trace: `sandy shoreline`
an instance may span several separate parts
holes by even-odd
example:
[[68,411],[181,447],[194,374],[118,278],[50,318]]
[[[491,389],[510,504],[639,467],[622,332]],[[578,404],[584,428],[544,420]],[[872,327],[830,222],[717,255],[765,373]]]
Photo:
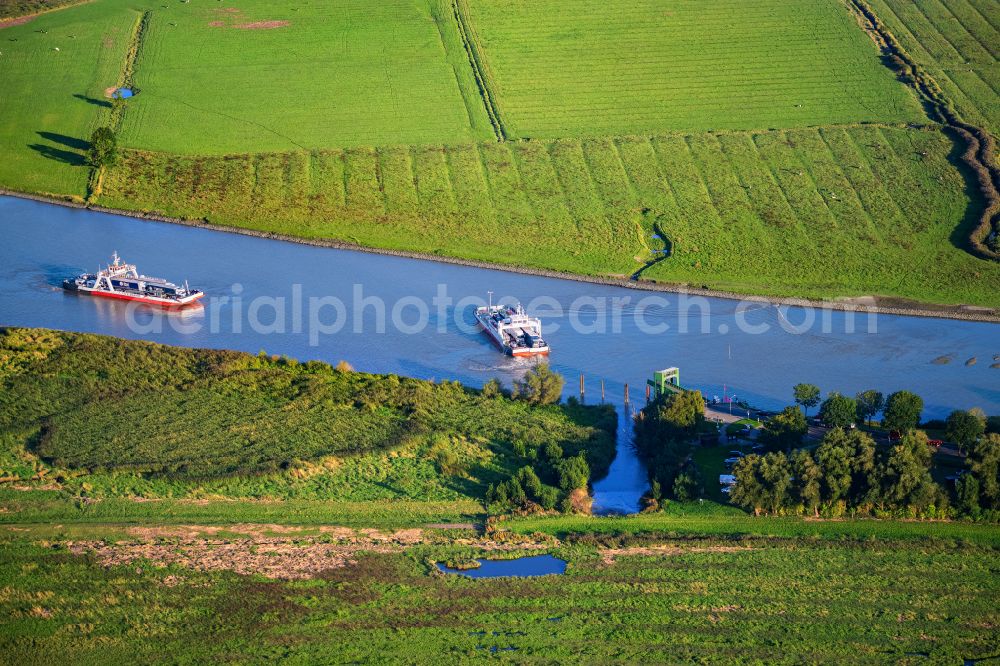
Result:
[[1000,323],[1000,310],[976,306],[945,306],[871,297],[844,298],[830,301],[800,298],[757,296],[683,285],[629,280],[625,278],[591,276],[551,270],[516,266],[419,252],[369,247],[352,243],[327,239],[312,239],[276,233],[141,212],[115,209],[68,199],[21,192],[0,188],[0,195],[146,220],[219,231],[300,244],[422,260],[529,275],[655,292],[678,293],[731,300],[782,305],[805,306],[855,312],[938,318],[995,323]]

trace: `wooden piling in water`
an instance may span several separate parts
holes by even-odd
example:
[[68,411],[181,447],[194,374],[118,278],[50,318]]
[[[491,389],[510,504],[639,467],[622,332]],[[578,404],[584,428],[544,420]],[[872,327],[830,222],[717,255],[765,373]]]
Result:
[[646,388],[646,399],[647,405],[650,401],[651,391],[651,388],[648,383],[645,388]]
[[602,377],[601,382],[601,398],[602,404],[605,400],[605,389],[604,380]]
[[630,402],[629,397],[629,385],[626,383],[624,386],[624,393],[625,403],[627,404]]
[[585,395],[585,384],[584,375],[585,374],[581,373],[579,379],[579,392],[582,399]]

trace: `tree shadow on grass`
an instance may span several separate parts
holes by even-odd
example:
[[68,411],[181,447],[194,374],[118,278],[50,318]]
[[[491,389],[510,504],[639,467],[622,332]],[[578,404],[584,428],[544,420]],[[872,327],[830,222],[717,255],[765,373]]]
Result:
[[971,240],[971,234],[978,226],[986,205],[986,201],[980,187],[976,172],[961,158],[966,149],[965,139],[945,127],[944,131],[952,140],[952,148],[948,156],[948,161],[961,173],[964,183],[964,192],[969,201],[962,219],[949,236],[949,240],[956,248],[973,254]]
[[28,147],[49,159],[73,166],[84,166],[86,162],[84,155],[52,146],[40,144],[30,144]]
[[90,104],[106,108],[111,108],[112,104],[110,101],[102,99],[97,98],[93,98],[83,94],[74,94],[73,97],[84,101]]
[[87,151],[90,147],[90,143],[83,139],[55,133],[42,131],[36,133],[42,138],[54,143],[57,143],[70,148],[81,151]]

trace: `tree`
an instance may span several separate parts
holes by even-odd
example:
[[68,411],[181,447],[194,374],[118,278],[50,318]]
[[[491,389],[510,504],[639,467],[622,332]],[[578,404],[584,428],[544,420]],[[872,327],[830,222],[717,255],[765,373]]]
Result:
[[835,392],[829,395],[827,399],[823,402],[820,408],[819,416],[825,425],[832,427],[848,428],[854,423],[857,417],[857,404],[855,400]]
[[92,134],[90,140],[90,145],[87,156],[87,160],[90,165],[98,168],[112,166],[117,160],[117,145],[115,132],[110,127],[98,127]]
[[700,391],[681,391],[667,394],[658,400],[653,410],[652,418],[658,422],[660,434],[669,437],[689,437],[693,435],[704,420],[704,400]]
[[558,474],[560,487],[565,491],[570,491],[582,488],[586,488],[589,480],[590,470],[583,453],[577,456],[560,460],[556,465],[556,470]]
[[531,466],[523,466],[517,473],[514,478],[524,490],[528,498],[537,501],[542,494],[543,484]]
[[889,505],[899,508],[908,508],[920,513],[934,503],[938,495],[938,487],[931,478],[930,469],[932,457],[926,434],[921,431],[909,430],[889,452],[883,474],[883,497]]
[[520,379],[515,382],[515,395],[519,398],[532,404],[550,404],[558,402],[561,396],[564,380],[562,376],[552,371],[547,363],[542,363],[535,366]]
[[817,405],[820,401],[820,389],[816,385],[801,383],[794,386],[793,389],[795,402],[803,407],[807,415],[808,409]]
[[946,436],[948,440],[954,442],[963,450],[968,450],[985,432],[986,422],[984,418],[969,411],[955,410],[946,418]]
[[736,481],[729,494],[733,503],[748,509],[752,509],[757,516],[762,512],[778,514],[787,503],[792,474],[788,459],[783,453],[770,453],[764,456],[750,455],[740,460],[734,467],[733,474]]
[[855,398],[857,405],[857,419],[870,425],[870,420],[882,410],[885,404],[885,399],[882,393],[872,389],[858,393]]
[[790,492],[793,501],[801,505],[807,512],[817,515],[821,497],[821,486],[822,472],[811,453],[802,449],[798,449],[791,454],[790,459],[792,478],[792,487]]
[[483,385],[481,392],[484,397],[493,398],[500,397],[503,393],[503,389],[502,384],[498,378],[492,378]]
[[972,474],[963,474],[956,482],[957,509],[962,514],[973,518],[978,517],[980,510],[980,485],[976,476]]
[[687,463],[675,478],[672,490],[674,498],[680,501],[688,501],[696,499],[702,496],[703,492],[703,486],[700,471],[697,465],[693,461]]
[[844,432],[838,428],[827,435],[816,450],[816,459],[821,470],[821,497],[824,503],[830,504],[848,499],[853,479],[851,469],[851,451]]
[[916,428],[920,421],[920,416],[923,410],[923,400],[917,395],[905,390],[892,393],[886,402],[884,413],[883,426],[888,429],[902,433]]
[[755,515],[760,515],[764,508],[765,498],[765,489],[758,472],[763,457],[756,455],[747,455],[733,466],[733,475],[735,482],[731,487],[730,494],[730,499],[732,503],[747,510],[752,510]]
[[809,429],[803,411],[798,406],[788,406],[780,413],[767,420],[762,436],[763,443],[772,451],[785,451],[800,446],[803,438]]
[[983,508],[992,509],[1000,509],[1000,434],[990,433],[977,441],[970,448],[968,458],[970,472],[976,479],[979,485],[980,497],[980,504]]
[[848,496],[850,502],[859,507],[870,507],[880,500],[881,486],[880,470],[876,458],[876,444],[873,438],[866,433],[855,430],[843,432],[844,441],[848,451],[848,458],[850,462],[851,484]]

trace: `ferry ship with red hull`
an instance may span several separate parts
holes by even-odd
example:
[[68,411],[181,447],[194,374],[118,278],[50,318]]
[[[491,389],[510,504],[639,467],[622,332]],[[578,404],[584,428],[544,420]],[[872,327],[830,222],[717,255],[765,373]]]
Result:
[[122,262],[116,251],[113,255],[113,263],[95,273],[86,273],[63,281],[64,289],[77,293],[129,301],[135,301],[162,308],[178,308],[193,304],[204,295],[202,291],[190,288],[186,283],[181,286],[163,279],[143,275],[138,272],[135,265]]
[[528,316],[521,304],[511,305],[492,305],[492,292],[490,292],[491,299],[489,306],[477,308],[476,317],[484,331],[505,354],[516,357],[549,355],[549,346],[541,336],[541,323],[539,319]]

